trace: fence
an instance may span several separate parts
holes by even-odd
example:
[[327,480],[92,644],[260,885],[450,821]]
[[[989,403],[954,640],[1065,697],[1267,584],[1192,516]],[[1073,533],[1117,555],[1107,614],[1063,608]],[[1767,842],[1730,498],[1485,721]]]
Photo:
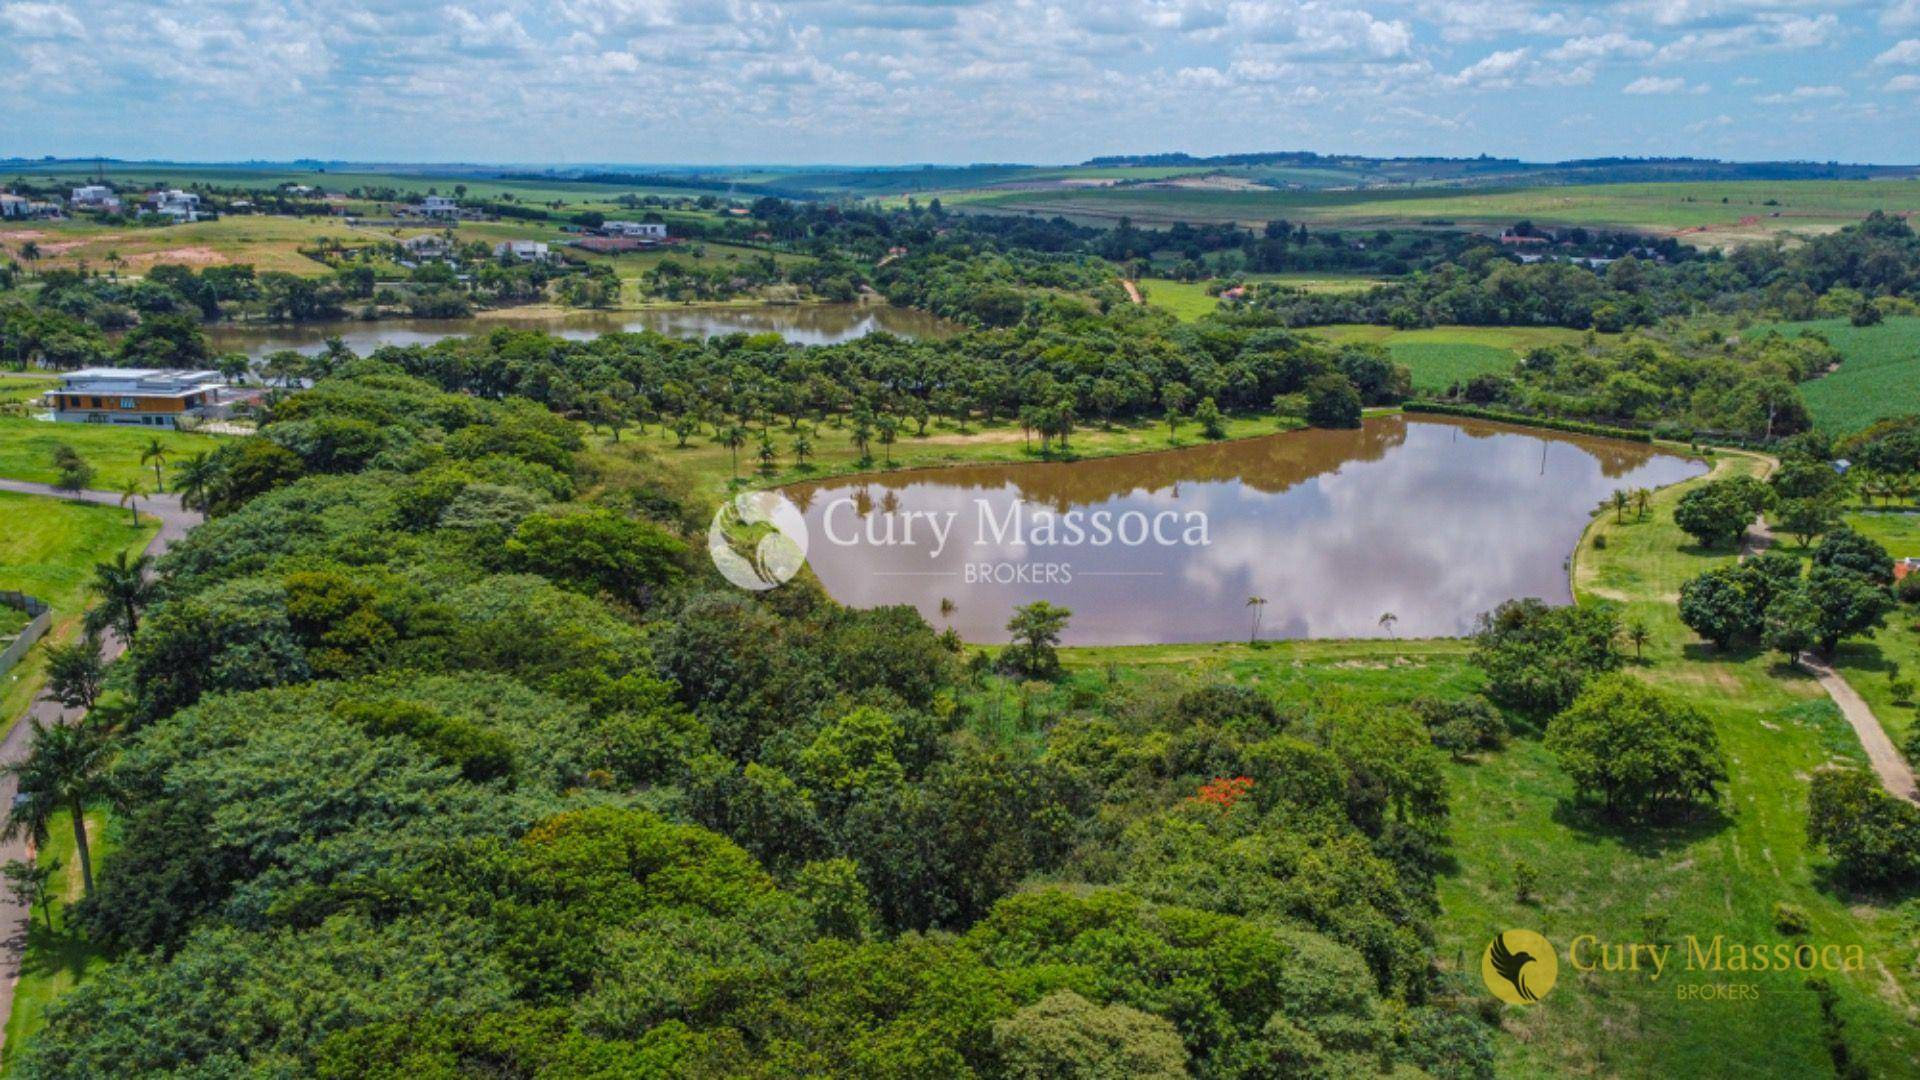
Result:
[[46,633],[51,624],[52,614],[49,606],[37,598],[15,591],[0,590],[0,604],[23,609],[30,617],[28,624],[0,653],[0,674],[4,674]]

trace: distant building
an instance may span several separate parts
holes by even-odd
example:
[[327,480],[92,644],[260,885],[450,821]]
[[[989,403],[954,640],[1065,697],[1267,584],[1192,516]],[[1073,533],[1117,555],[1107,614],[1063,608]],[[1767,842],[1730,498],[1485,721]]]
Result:
[[43,400],[52,408],[55,421],[101,423],[179,428],[183,418],[210,419],[224,414],[221,398],[222,376],[216,371],[122,368],[87,368],[63,374],[60,388],[46,392]]
[[196,194],[175,189],[155,192],[149,199],[149,204],[153,212],[173,219],[180,222],[196,222],[200,216],[200,197]]
[[524,240],[513,240],[497,243],[493,249],[495,258],[512,258],[523,261],[543,261],[549,258],[549,245],[543,242]]
[[420,206],[420,212],[431,217],[459,217],[459,210],[457,201],[450,197],[435,195],[428,195]]
[[608,221],[603,224],[600,231],[605,235],[641,239],[648,239],[663,241],[667,239],[667,226],[662,223],[623,221]]
[[0,193],[0,218],[18,219],[30,216],[31,201],[23,197],[8,193]]
[[70,203],[75,209],[89,209],[110,212],[118,211],[121,206],[120,201],[111,188],[104,185],[86,185],[72,189]]
[[1508,231],[1502,233],[1499,239],[1502,244],[1508,246],[1530,246],[1545,245],[1551,242],[1549,237],[1524,235]]
[[1894,577],[1896,581],[1902,580],[1909,575],[1920,571],[1920,558],[1907,557],[1896,560],[1893,567]]
[[452,253],[453,245],[447,238],[436,234],[427,234],[409,238],[401,242],[402,246],[410,256],[418,258],[444,258]]

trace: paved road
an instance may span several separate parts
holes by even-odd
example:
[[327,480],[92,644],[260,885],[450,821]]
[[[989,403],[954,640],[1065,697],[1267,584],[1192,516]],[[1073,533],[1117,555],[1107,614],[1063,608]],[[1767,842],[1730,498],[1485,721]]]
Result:
[[[1853,729],[1882,784],[1890,793],[1913,802],[1920,802],[1920,787],[1906,758],[1895,746],[1866,701],[1833,668],[1809,652],[1795,657],[1795,663],[1815,677]],[[1741,559],[1757,555],[1773,545],[1774,535],[1764,518],[1758,518],[1743,536]]]
[[[21,963],[30,912],[0,892],[0,1046],[4,1045],[5,1025],[10,1012]],[[182,508],[176,495],[155,495],[140,500],[141,514],[159,517],[162,527],[144,550],[155,557],[185,536],[201,516]],[[26,717],[39,718],[43,724],[72,721],[80,716],[79,710],[67,710],[49,699],[37,700],[0,741],[0,762],[11,763],[27,757],[32,731]],[[74,499],[73,493],[58,491],[47,485],[0,479],[0,491]],[[27,848],[22,841],[0,842],[0,862],[27,858]],[[116,493],[88,491],[78,494],[79,500],[118,507],[120,496]],[[16,784],[11,777],[0,777],[0,812],[11,806]],[[103,642],[102,654],[110,660],[124,652],[124,643],[110,633]]]

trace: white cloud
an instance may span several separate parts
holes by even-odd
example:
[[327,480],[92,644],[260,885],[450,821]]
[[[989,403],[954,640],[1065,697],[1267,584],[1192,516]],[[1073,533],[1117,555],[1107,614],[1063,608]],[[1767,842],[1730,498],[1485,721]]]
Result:
[[1601,35],[1572,38],[1545,54],[1547,59],[1557,61],[1586,61],[1644,57],[1654,52],[1655,48],[1651,43],[1616,31]]
[[1882,89],[1889,92],[1901,92],[1920,91],[1920,75],[1900,75],[1889,80]]
[[1720,114],[1716,116],[1688,125],[1685,130],[1690,134],[1698,135],[1713,129],[1722,128],[1733,126],[1736,122],[1732,117],[1726,114]]
[[1686,89],[1688,83],[1684,78],[1676,76],[1670,77],[1644,76],[1626,85],[1622,90],[1623,94],[1640,96],[1647,95],[1664,95],[1678,93]]
[[1765,95],[1756,99],[1759,103],[1773,105],[1805,103],[1811,101],[1834,99],[1845,97],[1847,93],[1841,87],[1830,85],[1801,85],[1788,92]]
[[1882,13],[1880,20],[1882,26],[1889,29],[1902,29],[1910,27],[1920,26],[1920,0],[1893,0]]
[[1908,39],[1899,42],[1877,56],[1873,62],[1877,65],[1899,65],[1920,64],[1920,39]]
[[80,37],[85,34],[84,24],[67,8],[59,4],[41,3],[13,3],[0,6],[0,25],[6,26],[11,33],[22,38]]
[[1455,75],[1446,80],[1450,85],[1472,87],[1500,87],[1511,86],[1524,65],[1530,49],[1522,48],[1494,52],[1461,70]]

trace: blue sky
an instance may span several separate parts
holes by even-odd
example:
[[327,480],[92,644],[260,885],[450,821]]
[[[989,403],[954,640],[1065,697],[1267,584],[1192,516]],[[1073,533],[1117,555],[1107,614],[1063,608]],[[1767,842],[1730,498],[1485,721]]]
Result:
[[1618,153],[1920,163],[1920,0],[1618,0],[1544,5],[1517,0],[716,0],[0,0],[0,156],[53,154],[210,160],[324,158],[372,161],[877,163],[998,161],[1065,162],[1107,152],[1305,150],[1377,154],[1477,154],[1553,159]]

